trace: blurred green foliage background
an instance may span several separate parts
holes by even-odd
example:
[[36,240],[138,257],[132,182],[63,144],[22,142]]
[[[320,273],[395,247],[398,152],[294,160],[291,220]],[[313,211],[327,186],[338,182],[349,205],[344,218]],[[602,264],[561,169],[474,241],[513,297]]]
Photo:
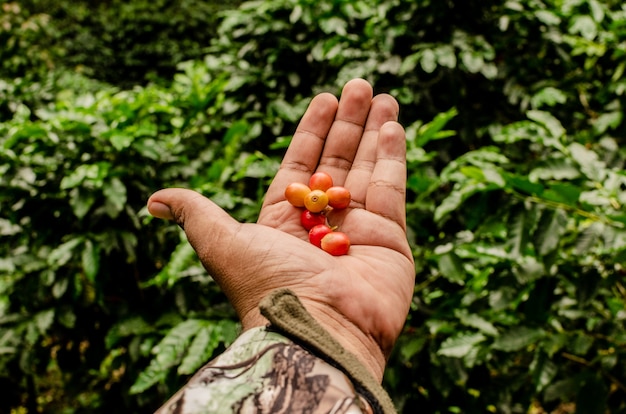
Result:
[[232,308],[196,258],[178,227],[148,217],[144,204],[153,190],[178,185],[202,192],[242,221],[255,221],[264,194],[300,117],[313,94],[327,90],[338,95],[345,81],[360,76],[400,100],[408,147],[408,222],[417,278],[411,312],[388,366],[384,384],[401,412],[466,413],[622,412],[626,411],[626,214],[625,131],[626,6],[615,0],[470,0],[462,2],[418,0],[121,1],[19,0],[2,2],[0,18],[0,413],[64,413],[151,412],[178,389],[192,373],[236,338],[238,327]]

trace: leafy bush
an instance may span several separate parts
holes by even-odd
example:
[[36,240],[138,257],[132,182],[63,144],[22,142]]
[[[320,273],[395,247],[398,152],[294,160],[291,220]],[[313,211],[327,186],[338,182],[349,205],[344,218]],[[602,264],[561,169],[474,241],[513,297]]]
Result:
[[323,89],[336,93],[346,80],[359,76],[370,80],[379,92],[391,92],[401,101],[408,148],[408,225],[418,273],[413,306],[384,381],[402,413],[418,405],[428,412],[515,413],[550,411],[561,403],[573,403],[581,413],[622,412],[626,407],[625,325],[626,185],[623,116],[626,12],[618,1],[492,1],[484,2],[272,0],[246,2],[224,14],[204,59],[182,64],[171,81],[124,90],[105,86],[66,71],[49,85],[49,99],[27,99],[27,94],[14,93],[9,119],[0,124],[0,203],[2,210],[0,256],[0,375],[8,406],[53,412],[143,411],[155,407],[182,384],[196,367],[232,340],[237,326],[231,309],[176,227],[150,220],[143,207],[150,192],[165,186],[190,186],[210,196],[240,220],[254,221],[265,189],[309,96]]
[[[3,146],[1,184],[2,221],[1,276],[2,320],[0,328],[3,389],[11,390],[10,407],[23,402],[33,409],[37,404],[51,411],[67,408],[108,411],[120,406],[137,407],[165,399],[170,389],[152,395],[129,397],[125,391],[136,381],[139,369],[161,337],[171,330],[166,339],[183,332],[187,339],[208,340],[214,350],[231,341],[236,329],[233,312],[224,303],[223,297],[190,252],[177,251],[170,261],[169,252],[181,241],[181,231],[149,221],[143,208],[150,193],[163,186],[180,186],[195,182],[241,219],[249,218],[259,202],[242,195],[248,169],[261,181],[275,170],[263,166],[264,156],[241,152],[241,143],[252,136],[248,127],[242,124],[229,125],[210,117],[211,108],[223,99],[223,81],[208,78],[204,68],[189,65],[186,72],[178,74],[172,90],[154,86],[127,92],[103,88],[95,94],[69,90],[60,91],[54,105],[36,109],[34,116],[26,105],[18,108],[13,119],[0,125]],[[169,369],[184,356],[162,348],[158,355],[170,354],[158,360]],[[187,373],[204,361],[186,358],[180,372]],[[221,141],[207,140],[207,132],[216,129],[225,139]],[[184,329],[191,319],[202,317],[192,332]],[[229,170],[210,168],[209,164],[234,166]],[[152,381],[164,380],[169,371],[163,370]],[[29,401],[22,401],[21,389],[29,389]],[[203,347],[210,357],[211,348]]]
[[48,40],[53,34],[55,29],[50,23],[49,15],[43,14],[32,14],[25,10],[16,2],[4,2],[0,17],[0,81],[0,120],[9,119],[18,103],[27,101],[32,103],[45,101],[48,97],[46,93],[49,89],[46,84],[47,74],[55,68],[56,49],[52,46]]
[[[618,355],[624,350],[624,299],[622,284],[626,254],[626,216],[622,209],[626,176],[623,171],[624,158],[615,139],[607,137],[587,146],[577,143],[548,112],[528,111],[528,119],[490,130],[493,144],[468,152],[450,162],[437,176],[428,175],[431,155],[415,144],[440,126],[436,121],[408,137],[411,148],[409,184],[419,194],[408,209],[412,227],[420,229],[426,213],[440,233],[424,233],[415,240],[418,275],[413,311],[387,378],[397,398],[409,407],[416,402],[434,412],[478,412],[527,412],[534,398],[547,408],[573,400],[581,412],[599,413],[625,405],[620,389],[625,368]],[[448,187],[444,199],[440,198],[442,187]]]
[[145,84],[148,80],[169,79],[175,74],[177,63],[192,59],[201,59],[216,31],[217,19],[220,11],[236,7],[241,0],[215,1],[182,0],[174,2],[162,0],[128,2],[119,0],[93,1],[21,0],[15,3],[35,16],[41,16],[51,22],[55,30],[45,42],[54,46],[59,57],[58,62],[71,69],[79,71],[97,79],[122,87],[130,88],[137,84]]

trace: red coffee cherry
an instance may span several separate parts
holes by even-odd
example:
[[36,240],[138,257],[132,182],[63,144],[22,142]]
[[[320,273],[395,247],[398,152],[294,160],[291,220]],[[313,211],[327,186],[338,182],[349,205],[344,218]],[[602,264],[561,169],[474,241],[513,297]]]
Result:
[[344,209],[348,207],[350,203],[351,199],[351,195],[349,191],[345,187],[339,186],[333,186],[326,190],[326,194],[328,198],[328,205],[336,209]]
[[308,210],[303,210],[300,217],[301,223],[306,230],[310,230],[317,225],[322,225],[326,223],[326,216],[322,213],[313,213]]
[[310,229],[309,234],[309,239],[310,243],[318,247],[321,247],[321,242],[322,238],[332,232],[332,228],[325,224],[317,225]]
[[350,248],[350,241],[347,235],[342,232],[335,231],[327,234],[321,239],[320,245],[323,250],[331,254],[331,255],[338,256],[347,254]]
[[329,188],[333,186],[333,182],[332,177],[328,174],[324,172],[315,172],[310,178],[309,183],[309,187],[313,190],[320,190],[325,191]]

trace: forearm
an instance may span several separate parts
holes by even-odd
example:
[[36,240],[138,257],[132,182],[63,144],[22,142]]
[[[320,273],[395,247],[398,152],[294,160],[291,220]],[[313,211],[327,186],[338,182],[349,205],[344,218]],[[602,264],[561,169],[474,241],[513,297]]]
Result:
[[322,413],[331,412],[333,408],[342,407],[337,413],[383,413],[394,412],[393,405],[379,383],[353,355],[335,341],[304,309],[297,298],[288,291],[279,291],[265,299],[261,305],[261,312],[271,322],[268,326],[251,328],[245,331],[229,349],[204,367],[165,405],[159,410],[159,414],[174,412],[184,414],[214,412],[243,412],[254,407],[259,412],[301,412]]

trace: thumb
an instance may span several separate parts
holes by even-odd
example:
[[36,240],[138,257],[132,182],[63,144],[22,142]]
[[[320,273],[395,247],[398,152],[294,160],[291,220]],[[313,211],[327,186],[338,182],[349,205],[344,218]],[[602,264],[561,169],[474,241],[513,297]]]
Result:
[[236,237],[241,225],[220,207],[210,200],[197,192],[191,190],[176,188],[159,190],[151,196],[147,203],[148,212],[155,217],[175,222],[183,228],[189,242],[196,252],[204,265],[213,276],[219,276],[223,274],[223,270],[229,261]]

